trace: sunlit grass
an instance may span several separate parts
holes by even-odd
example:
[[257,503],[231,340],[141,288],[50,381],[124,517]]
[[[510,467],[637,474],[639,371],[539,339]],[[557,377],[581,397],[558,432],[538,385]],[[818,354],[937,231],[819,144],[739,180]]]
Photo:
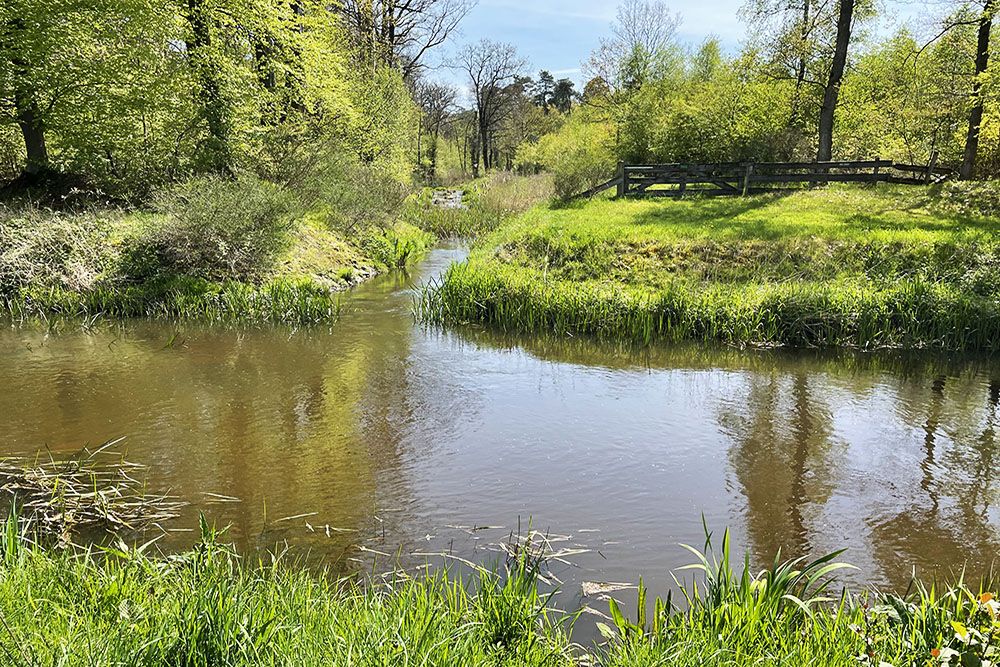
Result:
[[744,665],[834,665],[909,666],[986,664],[995,658],[999,606],[991,594],[993,582],[926,585],[916,581],[902,594],[840,589],[834,575],[846,566],[835,552],[812,559],[781,559],[757,571],[732,556],[728,531],[713,545],[710,535],[702,548],[689,547],[693,564],[675,573],[675,595],[649,601],[640,580],[637,608],[628,610],[612,600],[595,610],[605,616],[597,625],[605,641],[582,645],[573,642],[573,629],[583,620],[574,609],[555,610],[553,595],[539,593],[539,561],[519,551],[496,569],[463,576],[449,571],[342,578],[302,568],[282,553],[251,561],[238,556],[203,519],[200,542],[190,551],[169,556],[152,555],[152,546],[53,550],[38,545],[12,520],[0,527],[0,653],[10,665],[258,666],[271,665],[587,666]]
[[486,323],[508,331],[583,334],[648,343],[655,340],[706,339],[736,344],[879,347],[933,347],[951,349],[996,349],[1000,344],[1000,246],[995,235],[1000,222],[985,218],[968,218],[937,210],[932,194],[921,188],[837,188],[778,196],[671,201],[599,200],[566,208],[538,207],[511,221],[479,242],[466,265],[449,270],[442,283],[423,294],[420,311],[430,321]]

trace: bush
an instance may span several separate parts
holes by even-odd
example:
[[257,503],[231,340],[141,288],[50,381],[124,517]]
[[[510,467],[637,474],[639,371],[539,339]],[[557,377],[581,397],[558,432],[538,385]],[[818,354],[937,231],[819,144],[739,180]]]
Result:
[[121,215],[112,213],[101,216],[80,213],[67,214],[31,207],[20,209],[0,209],[0,293],[9,293],[26,286],[80,290],[90,288],[109,273],[118,259],[118,247],[112,240],[115,221]]
[[537,144],[527,146],[518,153],[518,165],[522,168],[540,166],[553,174],[555,194],[565,200],[611,178],[614,173],[616,161],[610,146],[610,131],[606,124],[579,119],[574,116],[558,132],[544,136]]
[[292,203],[287,193],[276,185],[252,178],[230,180],[218,177],[204,177],[191,180],[157,195],[153,203],[162,217],[143,234],[130,254],[126,271],[132,278],[144,278],[159,274],[178,274],[213,279],[257,280],[271,270],[277,258],[290,242]]

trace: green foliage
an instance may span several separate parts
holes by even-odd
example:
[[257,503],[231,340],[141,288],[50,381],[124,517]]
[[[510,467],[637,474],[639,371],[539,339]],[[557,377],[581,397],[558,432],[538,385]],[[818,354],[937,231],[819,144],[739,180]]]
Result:
[[570,117],[558,132],[547,134],[536,143],[523,145],[518,152],[517,165],[523,169],[538,166],[553,174],[555,194],[561,198],[566,198],[584,191],[612,177],[614,160],[612,127],[583,111],[579,111]]
[[569,641],[549,617],[531,571],[515,564],[508,570],[483,574],[478,584],[445,573],[413,579],[401,574],[388,584],[314,576],[277,555],[255,563],[243,560],[219,540],[217,532],[202,517],[200,542],[190,551],[167,558],[149,556],[146,549],[122,544],[103,553],[80,549],[62,553],[45,551],[19,535],[13,522],[6,523],[0,555],[0,609],[6,630],[0,634],[0,652],[16,665],[60,663],[68,666],[97,664],[231,666],[327,664],[348,665],[393,665],[398,664],[554,667],[571,664]]
[[234,180],[218,177],[204,177],[190,180],[161,193],[156,197],[155,205],[161,215],[141,236],[132,251],[126,271],[132,278],[146,278],[152,275],[184,275],[209,279],[255,280],[265,276],[289,241],[291,204],[288,195],[277,186],[252,178]]

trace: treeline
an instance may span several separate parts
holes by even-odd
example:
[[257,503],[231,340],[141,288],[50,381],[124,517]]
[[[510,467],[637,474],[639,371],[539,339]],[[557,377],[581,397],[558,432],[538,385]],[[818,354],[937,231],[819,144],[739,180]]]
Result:
[[[877,9],[871,0],[749,0],[742,11],[750,36],[737,55],[725,55],[717,39],[708,39],[695,51],[684,47],[676,37],[679,18],[661,1],[625,0],[610,33],[585,65],[589,79],[581,99],[557,130],[521,147],[517,163],[525,169],[546,168],[556,173],[559,191],[569,195],[610,176],[610,166],[619,160],[631,162],[817,160],[884,157],[917,164],[935,163],[955,168],[966,178],[1000,176],[1000,112],[993,75],[997,65],[990,30],[999,4],[993,0],[957,1],[934,6],[942,13],[929,24],[901,30],[887,37],[876,29]],[[930,36],[917,38],[917,30]]]
[[297,179],[320,164],[353,163],[398,179],[409,179],[420,113],[412,94],[428,53],[444,42],[470,7],[466,0],[352,0],[334,5],[312,0],[8,0],[0,6],[0,178],[23,184],[54,182],[100,189],[123,200],[140,200],[160,186],[205,173],[228,175],[249,172],[278,182]]

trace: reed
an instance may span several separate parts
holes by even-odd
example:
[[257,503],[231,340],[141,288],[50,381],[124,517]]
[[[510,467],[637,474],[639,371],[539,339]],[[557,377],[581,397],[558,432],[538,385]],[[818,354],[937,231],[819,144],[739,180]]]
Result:
[[0,460],[0,489],[5,495],[13,512],[11,521],[21,522],[37,537],[47,543],[66,547],[83,532],[94,538],[96,531],[115,536],[123,532],[136,533],[157,527],[178,516],[178,511],[184,503],[164,495],[150,493],[143,480],[137,478],[144,470],[144,466],[128,462],[114,449],[121,439],[106,443],[93,450],[85,448],[73,456],[57,459],[7,457]]

